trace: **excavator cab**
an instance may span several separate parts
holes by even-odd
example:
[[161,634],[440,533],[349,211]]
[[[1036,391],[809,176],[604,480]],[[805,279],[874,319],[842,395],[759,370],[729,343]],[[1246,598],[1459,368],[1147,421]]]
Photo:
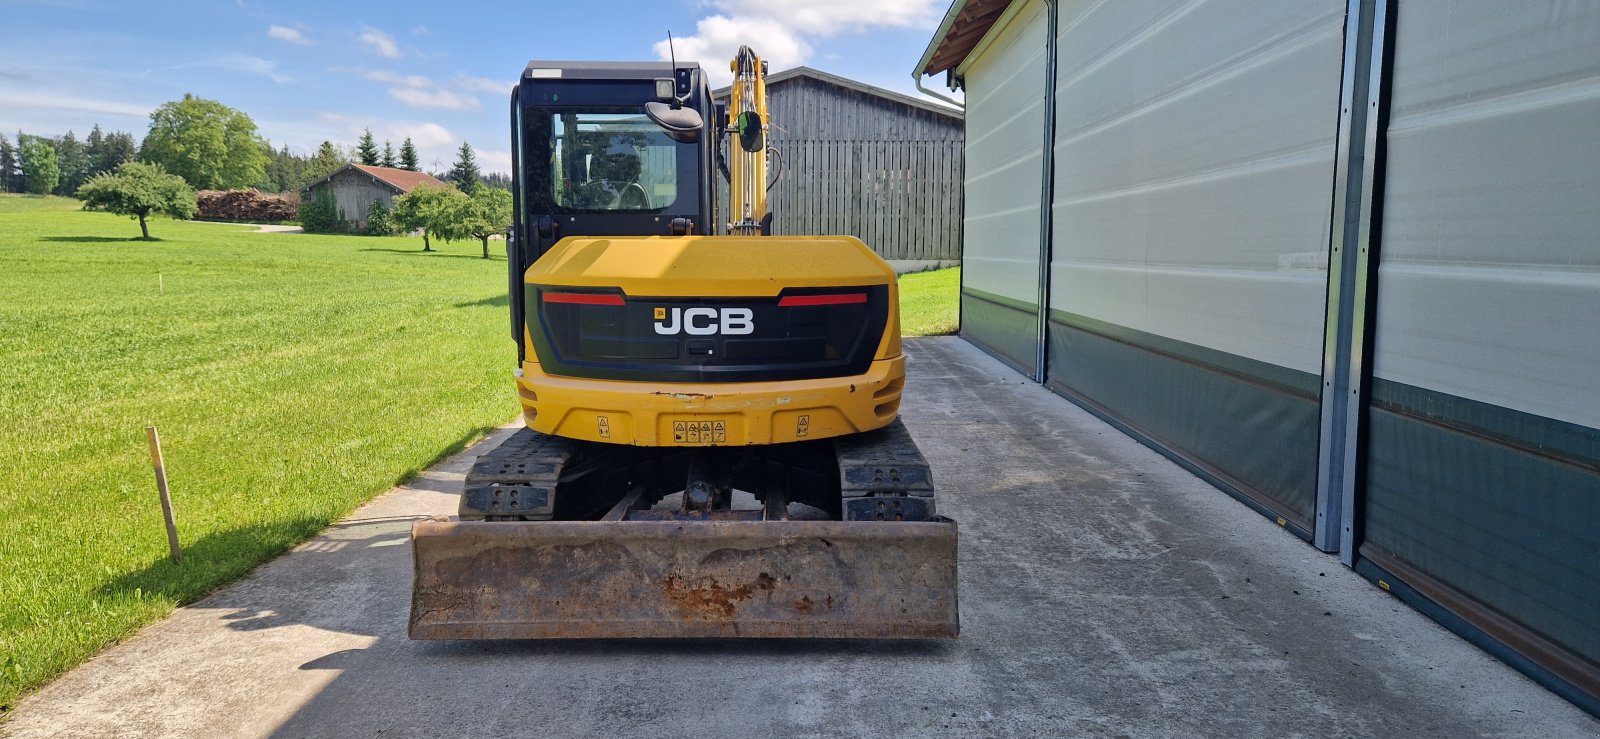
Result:
[[[715,104],[698,64],[532,62],[512,97],[515,224],[508,242],[512,327],[519,351],[515,380],[526,427],[480,457],[467,476],[457,518],[417,522],[413,529],[415,572],[409,636],[415,639],[637,637],[953,638],[957,633],[956,523],[936,512],[933,475],[897,411],[905,384],[895,274],[870,248],[852,236],[772,235],[766,203],[764,63],[742,47],[728,106]],[[726,170],[731,212],[719,223],[715,185]]]

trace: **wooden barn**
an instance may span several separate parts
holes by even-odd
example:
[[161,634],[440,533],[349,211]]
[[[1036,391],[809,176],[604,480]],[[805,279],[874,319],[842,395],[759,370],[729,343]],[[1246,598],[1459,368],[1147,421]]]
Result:
[[394,168],[350,163],[324,177],[310,183],[302,194],[302,202],[317,198],[324,192],[331,194],[341,219],[352,223],[356,229],[365,229],[368,212],[374,202],[382,202],[386,208],[393,208],[395,198],[408,192],[422,184],[438,187],[448,187],[446,183],[426,173]]
[[[777,156],[770,171],[782,174],[769,194],[774,234],[846,234],[860,237],[887,260],[950,261],[961,259],[964,120],[959,110],[806,67],[797,67],[767,76],[769,141]],[[730,91],[725,87],[712,93],[717,100],[726,101]],[[727,198],[724,187],[719,208],[726,220]]]

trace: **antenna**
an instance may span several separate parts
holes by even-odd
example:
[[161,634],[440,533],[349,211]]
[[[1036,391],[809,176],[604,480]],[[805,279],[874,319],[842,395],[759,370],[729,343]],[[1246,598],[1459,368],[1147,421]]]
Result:
[[669,44],[669,56],[671,60],[672,75],[674,87],[674,96],[673,109],[681,108],[686,101],[687,97],[678,95],[676,92],[677,69],[675,57],[675,48],[674,43],[670,29],[667,32]]

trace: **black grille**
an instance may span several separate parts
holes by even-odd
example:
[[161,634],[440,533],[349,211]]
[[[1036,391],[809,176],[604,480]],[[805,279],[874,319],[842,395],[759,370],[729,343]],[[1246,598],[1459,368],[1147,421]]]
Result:
[[529,329],[542,370],[553,375],[617,380],[679,382],[738,382],[837,377],[864,373],[870,365],[887,323],[888,286],[788,290],[773,298],[661,298],[624,296],[620,291],[588,290],[529,285],[525,287],[527,304],[538,309],[529,313]]

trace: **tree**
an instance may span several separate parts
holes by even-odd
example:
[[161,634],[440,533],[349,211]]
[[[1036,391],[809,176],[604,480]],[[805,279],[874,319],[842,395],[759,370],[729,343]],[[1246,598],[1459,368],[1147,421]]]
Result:
[[85,145],[77,140],[73,132],[69,131],[57,140],[55,145],[60,175],[58,185],[54,190],[55,194],[69,196],[75,194],[77,190],[90,176],[90,161]]
[[137,147],[131,132],[112,132],[104,136],[97,149],[91,142],[88,152],[90,160],[90,176],[104,172],[113,171],[125,162],[135,160],[137,153]]
[[421,229],[424,240],[424,252],[431,251],[431,237],[437,237],[449,242],[464,237],[466,233],[460,229],[459,225],[469,200],[466,195],[453,188],[422,184],[396,199],[391,221],[407,232]]
[[24,139],[19,133],[21,167],[25,184],[25,192],[41,195],[52,193],[60,181],[60,170],[56,152],[46,139],[30,136]]
[[341,233],[347,230],[347,225],[341,217],[332,194],[326,189],[320,189],[311,200],[300,203],[298,218],[304,231],[311,233]]
[[365,234],[375,236],[385,236],[394,234],[394,226],[390,208],[386,206],[382,200],[375,200],[368,209]]
[[0,192],[12,192],[13,177],[18,165],[17,160],[17,151],[11,143],[4,135],[0,135]]
[[131,161],[121,164],[114,173],[101,173],[84,184],[78,191],[78,197],[84,201],[87,209],[105,211],[138,219],[144,240],[150,238],[146,218],[152,215],[164,215],[179,219],[191,218],[197,210],[195,191],[180,177],[167,173],[158,165]]
[[266,177],[271,189],[277,192],[289,192],[299,190],[311,181],[306,176],[309,164],[309,158],[293,154],[286,145],[270,155],[266,171]]
[[383,151],[380,162],[381,166],[389,168],[393,168],[397,166],[396,153],[390,141],[385,139]]
[[357,147],[357,157],[363,165],[374,166],[379,164],[380,153],[370,129],[365,129]]
[[170,172],[184,178],[191,186],[201,189],[235,189],[255,186],[266,182],[265,169],[270,149],[257,132],[256,124],[248,115],[217,102],[186,94],[182,100],[164,104],[152,112],[150,129],[141,146],[140,157],[143,161],[160,164]]
[[333,173],[348,163],[348,159],[331,141],[324,141],[308,163],[305,170],[306,181],[303,186]]
[[482,244],[482,258],[489,259],[488,241],[491,236],[502,233],[512,222],[512,197],[509,191],[483,186],[474,189],[463,206],[459,217],[448,225],[448,236],[463,238],[469,237],[479,239]]
[[419,161],[417,151],[409,136],[403,140],[400,152],[400,168],[411,171],[419,171]]
[[458,150],[458,157],[446,178],[464,193],[471,193],[478,187],[481,177],[481,173],[475,159],[473,150],[469,143],[463,141]]

